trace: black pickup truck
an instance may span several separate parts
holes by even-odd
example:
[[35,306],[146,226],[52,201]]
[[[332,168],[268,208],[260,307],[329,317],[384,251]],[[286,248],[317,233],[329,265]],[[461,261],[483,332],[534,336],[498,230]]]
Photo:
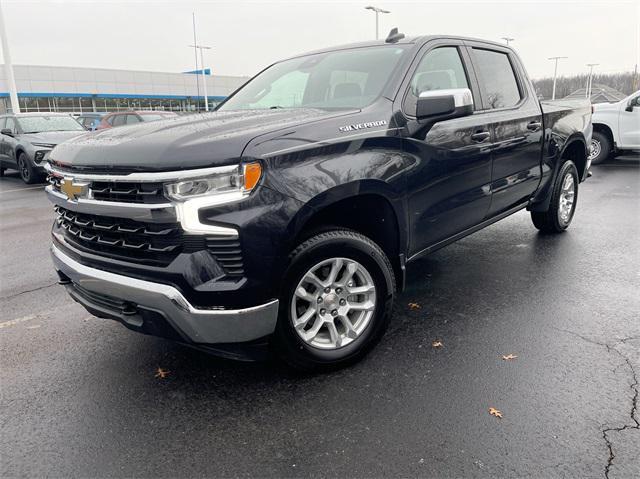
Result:
[[341,366],[362,356],[385,332],[396,292],[405,286],[405,269],[418,258],[525,208],[529,210],[536,229],[555,234],[567,229],[575,212],[579,183],[587,179],[592,109],[587,100],[540,102],[515,51],[504,45],[480,40],[445,36],[406,38],[394,30],[386,40],[332,48],[277,62],[255,76],[212,112],[86,134],[57,146],[50,155],[48,196],[55,205],[52,256],[62,284],[76,301],[97,317],[116,319],[133,330],[168,338],[227,357],[254,357],[268,345],[289,364],[301,369],[324,369]]

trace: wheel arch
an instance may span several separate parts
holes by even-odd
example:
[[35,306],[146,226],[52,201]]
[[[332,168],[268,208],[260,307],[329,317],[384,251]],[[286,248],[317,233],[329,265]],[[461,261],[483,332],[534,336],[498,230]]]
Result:
[[588,147],[584,138],[581,134],[575,134],[567,140],[558,156],[559,161],[557,161],[554,173],[554,180],[563,163],[567,160],[573,161],[578,170],[580,182],[585,180],[587,164],[589,154],[588,151]]
[[593,123],[593,131],[601,133],[607,136],[611,143],[611,147],[615,149],[616,141],[614,135],[613,130],[608,124],[602,123]]
[[20,154],[24,153],[28,158],[28,155],[25,148],[21,145],[18,145],[15,150],[15,159],[16,165]]
[[579,178],[579,182],[586,180],[587,172],[588,150],[585,138],[581,133],[577,132],[567,138],[562,145],[562,148],[557,150],[553,157],[552,172],[548,179],[535,195],[527,209],[531,211],[546,211],[549,207],[554,185],[559,171],[567,159],[571,160],[575,163],[578,170]]
[[313,197],[291,222],[295,227],[289,229],[292,233],[289,250],[313,235],[333,227],[345,228],[356,231],[370,238],[380,246],[388,257],[393,267],[398,287],[401,291],[404,285],[404,264],[407,249],[406,218],[402,201],[389,191],[385,182],[377,180],[363,180],[332,188]]

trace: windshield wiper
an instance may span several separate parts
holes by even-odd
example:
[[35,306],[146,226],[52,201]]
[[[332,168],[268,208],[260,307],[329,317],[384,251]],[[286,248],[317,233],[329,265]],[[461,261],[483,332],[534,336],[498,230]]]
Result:
[[278,105],[274,105],[274,106],[269,107],[269,109],[284,109],[284,107]]

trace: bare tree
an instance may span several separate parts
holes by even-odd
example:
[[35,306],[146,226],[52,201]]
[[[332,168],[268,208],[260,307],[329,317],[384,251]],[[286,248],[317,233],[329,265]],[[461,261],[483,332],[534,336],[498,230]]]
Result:
[[[622,73],[596,73],[593,77],[593,85],[604,85],[614,89],[625,95],[629,95],[640,88],[640,82],[637,74],[631,71]],[[579,75],[558,77],[557,81],[556,92],[556,98],[562,98],[586,86],[588,74],[584,73]],[[550,99],[552,95],[553,83],[553,77],[532,80],[536,93],[546,99]]]

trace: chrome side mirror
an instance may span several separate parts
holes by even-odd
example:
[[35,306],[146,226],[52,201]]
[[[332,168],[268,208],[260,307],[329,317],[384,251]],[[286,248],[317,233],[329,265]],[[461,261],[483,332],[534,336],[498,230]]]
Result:
[[416,116],[418,120],[425,120],[440,121],[469,115],[473,113],[473,96],[471,90],[467,88],[461,88],[459,89],[454,89],[434,90],[422,92],[419,96],[416,109]]

